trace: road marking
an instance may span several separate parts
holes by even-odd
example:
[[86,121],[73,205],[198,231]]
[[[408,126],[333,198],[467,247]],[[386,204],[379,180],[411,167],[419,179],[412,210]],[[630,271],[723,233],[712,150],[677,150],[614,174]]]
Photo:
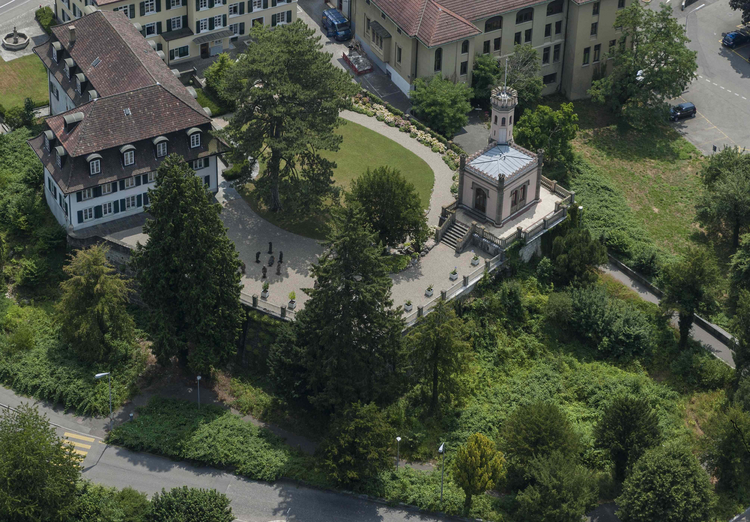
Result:
[[737,93],[733,93],[736,95],[734,96],[739,96],[739,94]]
[[2,5],[0,5],[0,8],[2,8],[15,2],[17,0],[11,0],[11,1],[6,3]]
[[86,449],[91,449],[91,445],[81,443],[74,441],[68,441],[68,443],[73,445],[77,448]]
[[692,11],[690,12],[694,12],[698,10],[699,10],[705,6],[705,4],[704,4],[700,5],[700,6],[696,8]]
[[727,90],[722,86],[719,87],[723,90]]
[[719,85],[715,83],[713,82],[712,82],[714,86],[718,86]]
[[97,439],[90,437],[88,437],[71,433],[67,432],[65,432],[63,437],[70,438],[81,440],[87,442],[93,442]]
[[74,447],[73,451],[76,453],[85,457],[87,454],[87,452],[82,450],[76,449]]
[[743,100],[747,100],[747,98],[743,96],[742,97]]

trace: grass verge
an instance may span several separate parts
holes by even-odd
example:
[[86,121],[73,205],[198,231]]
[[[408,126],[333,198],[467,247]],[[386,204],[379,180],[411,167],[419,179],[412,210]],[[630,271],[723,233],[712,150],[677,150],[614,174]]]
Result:
[[30,97],[36,106],[48,105],[48,87],[46,70],[40,59],[36,55],[32,54],[6,62],[0,59],[0,102],[6,110],[16,106],[22,106],[26,97]]

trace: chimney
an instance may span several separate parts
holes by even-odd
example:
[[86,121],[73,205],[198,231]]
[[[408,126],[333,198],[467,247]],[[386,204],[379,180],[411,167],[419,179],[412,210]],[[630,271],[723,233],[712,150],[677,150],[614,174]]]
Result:
[[70,25],[72,26],[69,26],[69,44],[71,44],[75,43],[76,39],[76,30],[75,26]]

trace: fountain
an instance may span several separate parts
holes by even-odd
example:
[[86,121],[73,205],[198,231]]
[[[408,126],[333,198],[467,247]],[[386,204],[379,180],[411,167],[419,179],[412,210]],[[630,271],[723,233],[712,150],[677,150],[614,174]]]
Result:
[[8,34],[3,38],[2,45],[5,49],[12,51],[18,51],[26,48],[29,43],[29,39],[27,35],[23,33],[19,33],[15,26],[13,32]]

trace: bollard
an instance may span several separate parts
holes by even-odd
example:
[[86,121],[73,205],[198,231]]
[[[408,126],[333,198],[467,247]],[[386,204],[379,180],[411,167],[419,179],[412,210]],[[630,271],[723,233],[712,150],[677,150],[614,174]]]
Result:
[[490,259],[485,259],[485,266],[484,268],[485,272],[489,272],[490,268]]
[[258,306],[258,296],[257,294],[253,294],[252,297],[252,306],[255,308],[259,307]]
[[463,286],[466,287],[469,285],[469,277],[468,275],[464,275],[463,278]]
[[273,253],[272,246],[272,242],[269,242],[269,247],[268,254],[272,254]]
[[417,313],[417,317],[423,317],[424,315],[424,307],[422,306],[418,306]]
[[285,306],[281,306],[281,318],[286,318],[287,307]]
[[445,290],[441,290],[440,292],[442,300],[447,300],[447,291]]

